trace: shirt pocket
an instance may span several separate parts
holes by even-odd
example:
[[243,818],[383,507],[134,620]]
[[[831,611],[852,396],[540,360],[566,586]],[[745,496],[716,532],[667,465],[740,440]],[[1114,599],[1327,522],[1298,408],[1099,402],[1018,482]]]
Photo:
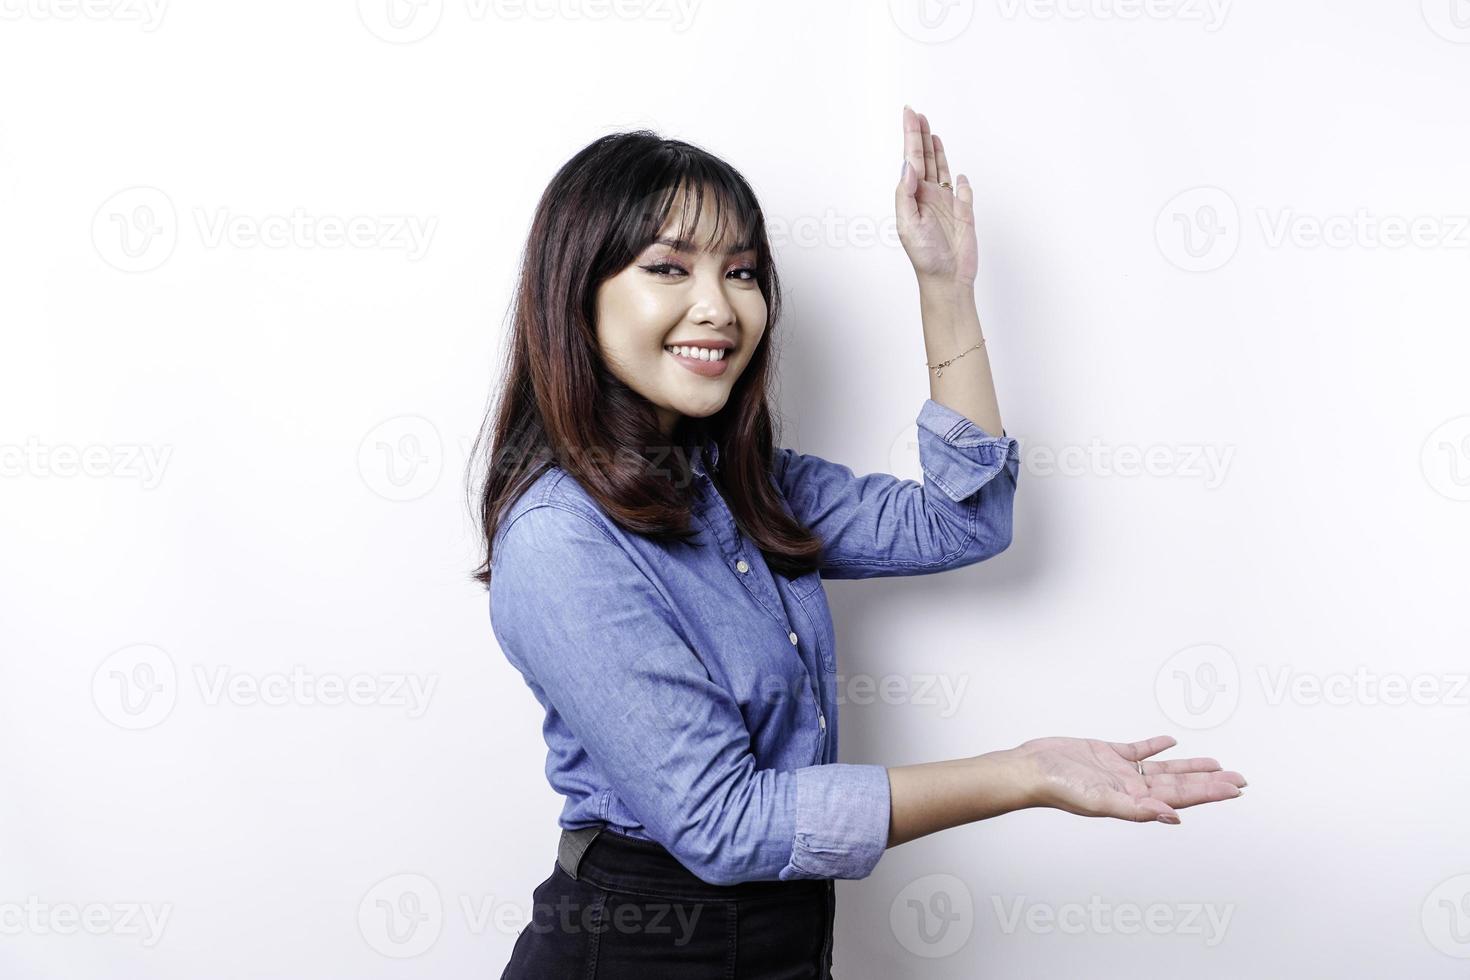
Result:
[[814,571],[790,581],[792,592],[807,619],[810,637],[816,644],[821,665],[825,671],[832,673],[836,672],[835,651],[835,630],[819,572]]
[[794,594],[799,600],[805,600],[823,584],[818,570],[814,570],[794,579],[787,579]]

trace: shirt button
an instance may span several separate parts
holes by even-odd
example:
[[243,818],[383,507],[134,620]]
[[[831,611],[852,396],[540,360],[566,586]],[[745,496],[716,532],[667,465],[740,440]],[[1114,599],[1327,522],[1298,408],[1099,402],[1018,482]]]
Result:
[[820,728],[824,730],[827,726],[826,721],[824,715],[819,713],[819,722]]
[[748,564],[745,560],[742,559],[737,561],[736,567],[739,572],[743,574],[749,571],[750,566]]
[[791,631],[788,636],[788,637],[792,645],[797,645],[798,641],[797,633]]

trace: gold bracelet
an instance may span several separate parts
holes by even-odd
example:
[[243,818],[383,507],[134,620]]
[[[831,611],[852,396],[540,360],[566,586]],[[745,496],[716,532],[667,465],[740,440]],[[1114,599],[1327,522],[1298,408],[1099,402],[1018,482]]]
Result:
[[968,353],[984,345],[987,340],[983,339],[980,342],[963,352],[937,365],[929,365],[926,361],[926,366],[936,370],[936,377],[942,377],[942,368],[948,365]]

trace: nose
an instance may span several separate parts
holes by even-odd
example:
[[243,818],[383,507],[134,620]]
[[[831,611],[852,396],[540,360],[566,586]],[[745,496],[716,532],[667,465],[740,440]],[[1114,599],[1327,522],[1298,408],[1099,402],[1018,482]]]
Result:
[[728,328],[737,323],[736,313],[725,291],[722,279],[718,276],[704,277],[695,276],[692,285],[690,316],[693,322],[707,324],[717,328]]

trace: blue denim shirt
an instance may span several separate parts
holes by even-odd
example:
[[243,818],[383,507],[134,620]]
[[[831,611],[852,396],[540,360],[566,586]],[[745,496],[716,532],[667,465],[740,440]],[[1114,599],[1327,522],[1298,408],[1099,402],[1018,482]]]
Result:
[[886,767],[839,763],[835,635],[821,579],[929,574],[966,566],[1001,552],[1010,542],[1019,457],[1015,438],[990,435],[960,413],[927,398],[916,418],[923,483],[880,473],[858,476],[846,466],[781,447],[774,453],[772,477],[793,514],[825,541],[821,569],[793,579],[771,572],[758,549],[740,531],[705,466],[718,470],[718,449],[712,441],[694,454],[696,544],[665,544],[621,530],[562,468],[550,468],[512,504],[496,533],[489,598],[492,632],[545,710],[546,774],[554,790],[566,798],[559,822],[567,830],[601,823],[620,833],[659,843],[702,881],[726,885],[750,880],[866,877],[886,849],[890,809]]

